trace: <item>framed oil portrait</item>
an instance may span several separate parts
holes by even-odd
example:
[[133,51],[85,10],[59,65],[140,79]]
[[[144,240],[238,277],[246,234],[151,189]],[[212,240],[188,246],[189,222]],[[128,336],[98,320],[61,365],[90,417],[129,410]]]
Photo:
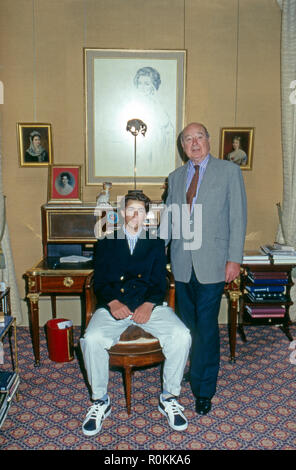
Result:
[[48,190],[48,203],[82,203],[81,194],[81,165],[53,165],[49,167]]
[[220,145],[220,153],[219,158],[225,160],[231,161],[239,165],[242,170],[251,170],[252,168],[253,153],[254,141],[254,128],[240,127],[228,127],[226,128],[221,128]]
[[[96,185],[105,181],[122,184],[129,184],[133,182],[135,173],[138,184],[161,184],[169,173],[182,163],[177,150],[176,141],[184,125],[186,50],[125,50],[84,48],[84,54],[86,142],[86,185]],[[135,137],[126,129],[129,120],[139,120],[146,125],[146,132]],[[136,169],[134,164],[136,159]]]
[[17,123],[17,134],[20,164],[21,167],[37,167],[48,166],[53,163],[52,138],[51,124],[31,123]]

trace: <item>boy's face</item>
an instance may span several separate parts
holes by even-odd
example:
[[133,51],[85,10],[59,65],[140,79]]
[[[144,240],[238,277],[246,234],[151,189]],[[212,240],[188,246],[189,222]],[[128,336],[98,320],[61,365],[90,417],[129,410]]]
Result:
[[125,226],[133,232],[136,232],[142,227],[146,217],[146,213],[145,206],[144,202],[135,200],[129,200],[125,208],[125,212],[121,212],[125,220]]

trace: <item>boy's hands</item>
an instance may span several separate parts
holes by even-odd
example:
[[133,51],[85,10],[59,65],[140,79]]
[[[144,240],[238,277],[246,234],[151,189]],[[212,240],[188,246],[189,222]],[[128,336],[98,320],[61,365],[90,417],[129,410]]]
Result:
[[132,314],[132,313],[126,305],[117,300],[113,300],[107,305],[110,307],[110,311],[113,317],[118,320],[126,318],[130,315]]
[[150,302],[145,302],[137,308],[133,314],[131,318],[131,319],[137,323],[142,324],[146,323],[150,318],[154,304]]

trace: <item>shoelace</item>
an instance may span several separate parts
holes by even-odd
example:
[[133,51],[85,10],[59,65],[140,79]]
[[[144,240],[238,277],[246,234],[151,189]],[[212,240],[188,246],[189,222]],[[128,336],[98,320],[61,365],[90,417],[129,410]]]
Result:
[[[167,408],[167,407],[171,410],[173,414],[179,414],[179,411],[184,411],[184,407],[177,402],[177,400],[173,398],[169,398],[169,399],[163,401],[165,408]],[[169,403],[169,404],[167,403],[168,401]]]
[[88,412],[87,417],[90,419],[97,419],[98,415],[100,418],[104,412],[102,405],[106,404],[107,403],[101,400],[97,400],[97,402],[91,406]]

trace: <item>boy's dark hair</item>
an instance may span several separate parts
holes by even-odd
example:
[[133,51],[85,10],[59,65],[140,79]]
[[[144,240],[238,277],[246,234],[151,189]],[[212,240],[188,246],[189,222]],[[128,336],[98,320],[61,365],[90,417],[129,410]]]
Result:
[[147,214],[149,210],[149,206],[151,202],[150,198],[143,193],[142,191],[135,190],[131,190],[128,192],[129,193],[125,195],[124,200],[125,208],[127,205],[128,201],[132,200],[136,200],[144,203],[145,205],[145,210]]

